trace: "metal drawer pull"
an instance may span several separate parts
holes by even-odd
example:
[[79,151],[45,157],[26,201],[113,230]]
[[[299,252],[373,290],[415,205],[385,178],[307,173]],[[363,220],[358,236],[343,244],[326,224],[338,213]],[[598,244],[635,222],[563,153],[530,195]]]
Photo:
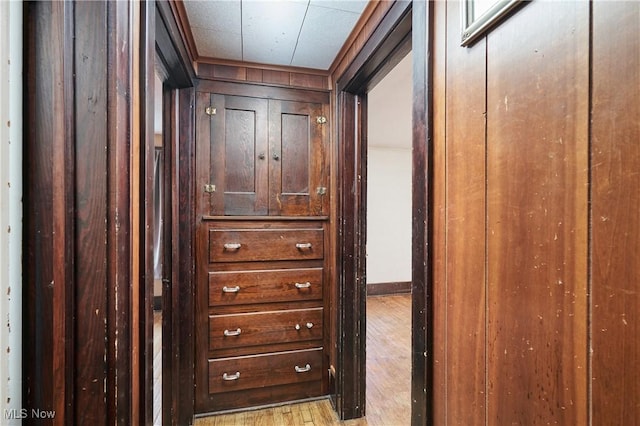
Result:
[[311,249],[312,245],[311,243],[297,243],[296,246],[296,248],[301,249]]
[[302,283],[297,283],[296,281],[295,286],[298,289],[309,288],[311,287],[311,283],[310,282]]
[[240,372],[235,372],[237,373],[233,374],[230,375],[226,373],[223,373],[222,378],[226,381],[231,381],[238,380],[240,377]]
[[224,249],[227,250],[237,250],[241,248],[241,244],[239,243],[225,243],[224,245]]
[[222,291],[226,293],[235,293],[239,292],[240,288],[239,286],[231,287],[223,286]]
[[228,336],[226,337],[233,336],[239,336],[241,333],[241,329],[239,328],[235,330],[224,330],[224,336]]
[[[307,363],[304,367],[300,367],[296,365],[295,367],[295,371],[298,373],[300,373],[307,372],[311,370],[311,366],[308,364]],[[238,374],[239,376],[239,373]]]

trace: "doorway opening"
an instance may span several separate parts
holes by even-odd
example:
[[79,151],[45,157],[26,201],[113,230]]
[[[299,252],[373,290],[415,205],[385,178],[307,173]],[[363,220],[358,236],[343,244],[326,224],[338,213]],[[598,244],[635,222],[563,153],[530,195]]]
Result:
[[431,47],[433,40],[432,27],[433,2],[395,2],[337,82],[337,194],[337,276],[338,334],[335,406],[342,420],[365,416],[366,374],[366,300],[367,160],[367,94],[408,52],[412,50],[412,117],[411,254],[411,424],[429,424],[432,416],[433,362],[432,358],[433,332],[433,296],[431,276],[432,259],[430,242],[433,234],[431,189],[432,111],[433,100],[431,87],[432,63]]
[[366,268],[366,345],[366,414],[369,421],[382,424],[410,424],[411,376],[411,263],[412,151],[412,56],[410,51],[380,82],[367,93],[366,131],[367,167],[366,192],[367,251]]

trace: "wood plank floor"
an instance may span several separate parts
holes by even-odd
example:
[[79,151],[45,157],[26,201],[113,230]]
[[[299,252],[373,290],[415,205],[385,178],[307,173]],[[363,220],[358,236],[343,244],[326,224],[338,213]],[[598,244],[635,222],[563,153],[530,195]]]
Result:
[[346,421],[339,420],[328,399],[299,403],[229,414],[224,414],[196,419],[195,426],[259,425],[322,426],[342,425],[349,426],[401,426],[410,424],[411,339],[411,296],[407,294],[399,295],[368,297],[367,305],[367,401],[365,418]]

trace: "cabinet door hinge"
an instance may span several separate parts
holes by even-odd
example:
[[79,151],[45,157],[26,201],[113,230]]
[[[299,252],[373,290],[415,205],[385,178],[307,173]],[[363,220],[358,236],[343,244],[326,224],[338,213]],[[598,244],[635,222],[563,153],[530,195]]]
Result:
[[205,113],[210,116],[216,115],[217,111],[215,107],[211,106],[209,106],[205,108]]
[[210,184],[205,184],[204,187],[204,191],[207,193],[212,193],[216,191],[216,185]]
[[324,116],[319,116],[316,118],[316,122],[319,124],[326,124],[327,122],[327,118]]

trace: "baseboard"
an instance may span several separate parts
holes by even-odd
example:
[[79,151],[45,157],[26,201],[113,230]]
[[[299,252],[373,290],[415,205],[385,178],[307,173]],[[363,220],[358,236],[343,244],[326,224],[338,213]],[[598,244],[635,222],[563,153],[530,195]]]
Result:
[[402,294],[411,293],[411,282],[388,282],[384,283],[368,283],[366,287],[367,289],[367,296],[376,296],[383,295]]

